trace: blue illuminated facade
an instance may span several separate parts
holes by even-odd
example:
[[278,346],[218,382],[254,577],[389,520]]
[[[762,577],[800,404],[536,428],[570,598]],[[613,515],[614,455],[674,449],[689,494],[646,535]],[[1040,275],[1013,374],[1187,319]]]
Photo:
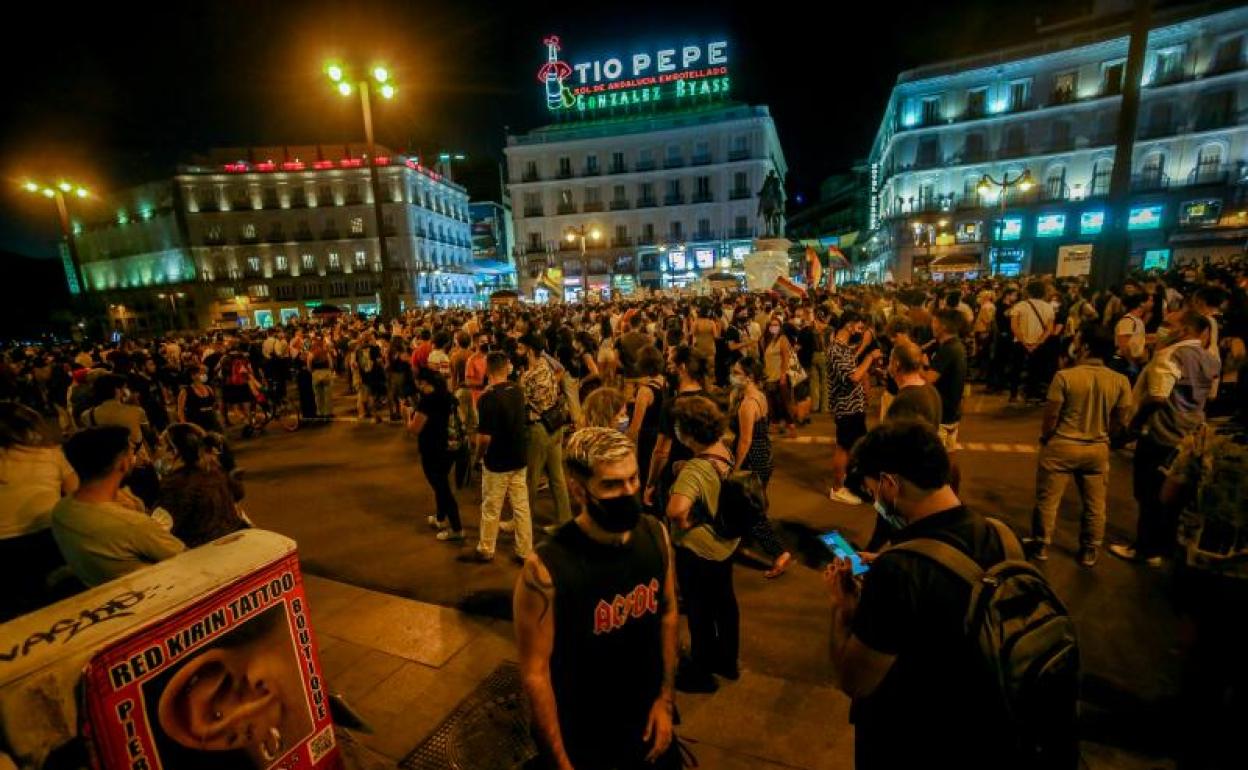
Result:
[[[949,277],[958,275],[1054,273],[1062,246],[1092,245],[1109,230],[1107,207],[1128,42],[1126,22],[1098,28],[1086,19],[1028,45],[901,73],[887,107],[870,154],[870,225],[874,231],[865,278]],[[1131,265],[1142,266],[1147,255],[1166,252],[1176,261],[1241,252],[1248,227],[1248,7],[1195,17],[1173,9],[1155,13],[1144,66],[1128,221]],[[1017,179],[1026,170],[1034,181],[1030,189],[979,189],[982,177]]]

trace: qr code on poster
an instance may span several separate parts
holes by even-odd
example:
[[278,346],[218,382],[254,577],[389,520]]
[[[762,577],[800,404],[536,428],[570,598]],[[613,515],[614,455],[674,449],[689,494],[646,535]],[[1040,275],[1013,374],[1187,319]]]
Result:
[[312,764],[316,766],[322,758],[334,748],[335,744],[335,739],[332,725],[325,728],[310,741],[309,747]]

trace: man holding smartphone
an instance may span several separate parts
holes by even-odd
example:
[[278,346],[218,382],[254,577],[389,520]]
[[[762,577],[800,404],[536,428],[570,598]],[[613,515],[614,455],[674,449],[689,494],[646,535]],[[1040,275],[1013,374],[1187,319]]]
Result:
[[[976,660],[969,654],[963,626],[971,591],[968,585],[934,561],[908,551],[885,551],[871,561],[869,572],[854,578],[849,559],[838,559],[824,571],[833,611],[831,660],[839,687],[853,699],[849,718],[855,725],[855,767],[860,770],[924,767],[995,768],[1023,766],[1012,758],[1011,730],[983,705],[993,701],[978,684]],[[985,568],[1004,559],[1002,540],[984,518],[967,510],[949,485],[949,458],[935,430],[919,420],[905,420],[885,423],[869,432],[853,449],[850,476],[862,479],[880,517],[896,529],[892,543],[931,537],[954,547]]]

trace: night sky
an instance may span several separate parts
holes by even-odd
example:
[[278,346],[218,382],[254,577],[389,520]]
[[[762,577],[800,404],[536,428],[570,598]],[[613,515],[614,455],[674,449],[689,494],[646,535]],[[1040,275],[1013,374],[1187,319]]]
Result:
[[42,10],[23,9],[21,23],[8,25],[4,49],[8,119],[0,122],[0,166],[7,185],[0,194],[0,250],[30,256],[53,256],[56,228],[53,207],[17,187],[27,177],[52,181],[64,175],[101,191],[168,175],[198,152],[221,146],[333,143],[361,139],[358,101],[340,98],[328,88],[321,66],[328,57],[390,64],[399,97],[376,110],[378,142],[430,156],[441,150],[465,151],[475,162],[465,179],[474,197],[497,198],[496,171],[506,125],[517,131],[541,125],[546,115],[535,72],[544,54],[540,39],[552,31],[563,38],[569,60],[600,52],[625,53],[726,36],[736,99],[770,106],[790,168],[789,192],[813,199],[821,179],[866,156],[898,71],[939,60],[1033,39],[1037,16],[1056,20],[1088,5],[1087,0],[1056,0],[1049,2],[967,0],[957,3],[862,3],[853,17],[831,4],[817,17],[806,4],[773,1],[728,9],[728,3],[607,3],[361,2],[217,2],[38,4]]

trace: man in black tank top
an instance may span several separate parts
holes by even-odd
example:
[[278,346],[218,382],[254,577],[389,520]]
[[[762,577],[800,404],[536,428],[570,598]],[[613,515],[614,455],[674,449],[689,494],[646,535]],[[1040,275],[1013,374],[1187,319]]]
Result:
[[514,591],[514,614],[523,683],[532,706],[534,730],[549,767],[561,770],[621,770],[679,767],[679,753],[672,738],[678,619],[671,549],[665,529],[652,517],[642,516],[637,462],[632,441],[614,428],[584,428],[570,437],[564,457],[575,516],[527,559]]

